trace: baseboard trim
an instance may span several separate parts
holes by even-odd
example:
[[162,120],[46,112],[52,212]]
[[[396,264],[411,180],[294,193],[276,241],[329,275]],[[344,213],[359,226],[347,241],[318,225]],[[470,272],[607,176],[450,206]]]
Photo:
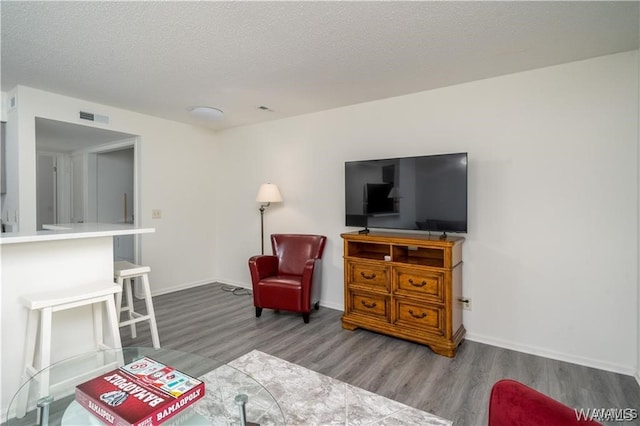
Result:
[[228,285],[250,290],[252,289],[252,285],[249,283],[243,282],[227,279],[223,279],[217,278],[214,282],[224,285]]
[[329,302],[321,300],[320,303],[321,306],[336,310],[340,311],[344,311],[344,305],[340,304],[332,303],[334,302]]
[[579,365],[631,376],[635,375],[636,379],[640,381],[635,368],[627,366],[595,360],[590,358],[578,356],[529,345],[527,345],[479,334],[467,332],[465,339],[472,341],[485,344],[534,355]]
[[152,296],[156,296],[173,293],[174,292],[184,290],[191,288],[198,287],[204,285],[214,284],[216,279],[211,279],[209,280],[202,280],[189,283],[180,284],[176,286],[172,286],[171,288],[153,291],[153,284],[152,287]]
[[[212,278],[212,279],[183,284],[167,289],[156,292],[152,292],[152,296],[157,296],[187,289],[204,285],[217,284],[233,286],[249,290],[251,290],[252,286],[251,284],[228,279],[224,279]],[[325,301],[321,299],[320,302],[320,306],[341,311],[344,309],[343,305]]]
[[639,388],[640,386],[640,372],[636,372],[634,375],[634,378],[636,379],[636,383],[637,381]]
[[[251,290],[252,286],[250,283],[240,282],[234,280],[226,279],[217,279],[216,282],[225,285],[230,285],[242,288]],[[338,304],[331,302],[326,301],[321,299],[320,302],[320,306],[328,308],[342,311],[344,308],[342,304]]]

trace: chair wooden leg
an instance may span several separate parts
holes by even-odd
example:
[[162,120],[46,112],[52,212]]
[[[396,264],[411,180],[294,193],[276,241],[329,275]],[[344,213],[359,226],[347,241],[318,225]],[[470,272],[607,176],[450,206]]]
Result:
[[255,309],[256,317],[260,317],[262,312],[263,308],[259,307],[255,307]]
[[309,323],[309,319],[310,315],[309,313],[303,313],[302,315],[304,323]]
[[319,310],[320,305],[319,302],[317,302],[314,304],[314,308],[315,310]]

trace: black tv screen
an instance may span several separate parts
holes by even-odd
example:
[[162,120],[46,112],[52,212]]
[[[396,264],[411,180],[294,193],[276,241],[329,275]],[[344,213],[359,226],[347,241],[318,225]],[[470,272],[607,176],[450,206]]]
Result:
[[449,154],[345,162],[345,208],[346,226],[443,232],[467,232],[467,153]]

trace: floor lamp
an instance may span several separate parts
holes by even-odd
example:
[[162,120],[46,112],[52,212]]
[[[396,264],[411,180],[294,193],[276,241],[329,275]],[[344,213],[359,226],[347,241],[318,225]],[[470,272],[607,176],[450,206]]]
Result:
[[264,230],[263,219],[265,208],[269,206],[273,202],[282,202],[282,197],[277,185],[268,183],[261,185],[258,192],[256,199],[257,202],[262,203],[259,209],[260,213],[261,237],[261,254],[264,254]]

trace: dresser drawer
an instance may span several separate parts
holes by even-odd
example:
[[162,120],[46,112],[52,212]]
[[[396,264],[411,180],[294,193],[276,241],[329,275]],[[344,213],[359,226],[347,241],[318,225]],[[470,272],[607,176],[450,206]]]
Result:
[[382,265],[354,262],[348,262],[347,276],[349,284],[358,284],[358,285],[388,292],[390,291],[390,269],[387,265]]
[[357,314],[389,322],[390,320],[390,299],[388,296],[384,296],[357,291],[350,290],[348,294],[348,309],[350,314]]
[[440,335],[444,335],[445,323],[445,312],[444,308],[427,304],[422,304],[407,300],[400,299],[396,299],[397,324],[420,329],[432,333]]
[[445,275],[443,272],[419,271],[412,269],[399,267],[395,269],[396,293],[400,294],[404,294],[408,296],[417,296],[426,298],[440,303],[444,303],[444,289]]

